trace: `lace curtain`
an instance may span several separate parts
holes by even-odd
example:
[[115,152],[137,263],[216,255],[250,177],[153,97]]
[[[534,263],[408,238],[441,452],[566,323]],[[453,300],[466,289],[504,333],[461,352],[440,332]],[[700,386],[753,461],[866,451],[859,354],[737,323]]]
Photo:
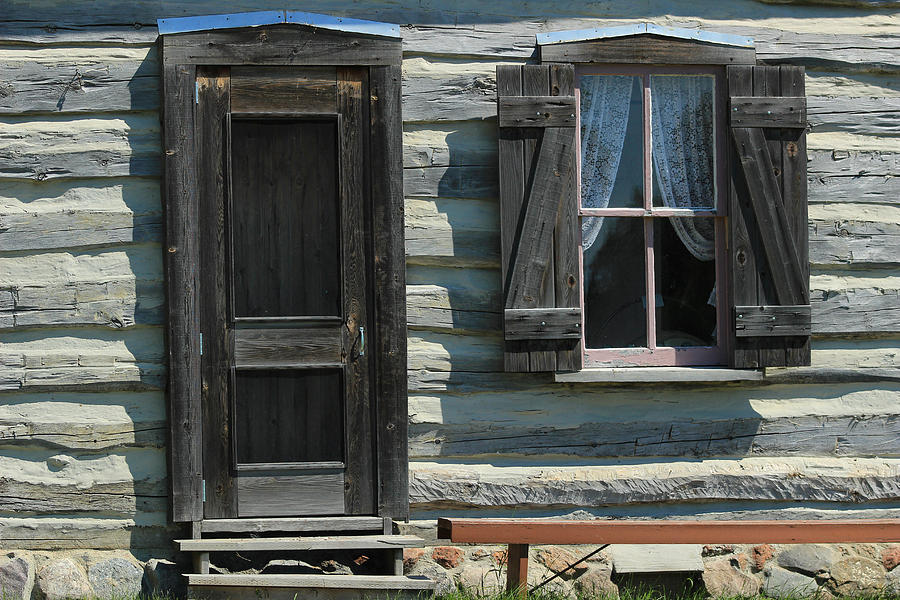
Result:
[[[621,158],[626,133],[634,76],[583,76],[580,81],[581,107],[581,178],[582,208],[606,208],[609,204]],[[585,251],[595,243],[602,228],[603,217],[583,217],[582,222],[583,247]]]
[[[713,79],[706,76],[683,76],[652,75],[650,79],[652,152],[655,170],[664,206],[672,208],[699,207],[713,208],[714,190]],[[670,221],[682,243],[696,259],[709,262],[715,258],[715,240],[713,218],[672,217]]]

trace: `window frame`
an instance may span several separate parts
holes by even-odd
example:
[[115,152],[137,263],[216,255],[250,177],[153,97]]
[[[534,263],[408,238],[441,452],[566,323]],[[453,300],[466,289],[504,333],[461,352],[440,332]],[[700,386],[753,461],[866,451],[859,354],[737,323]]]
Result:
[[[656,345],[656,310],[645,310],[648,346],[629,348],[591,348],[587,347],[585,322],[586,314],[583,245],[578,244],[578,262],[582,311],[582,325],[584,368],[618,366],[723,366],[728,364],[732,346],[727,307],[731,305],[728,299],[726,225],[729,187],[728,182],[727,106],[728,100],[725,66],[716,64],[660,65],[641,63],[579,63],[575,65],[576,131],[576,186],[578,221],[587,216],[641,218],[644,235],[644,282],[645,298],[655,298],[656,280],[653,232],[655,219],[675,216],[710,217],[715,219],[715,251],[717,345],[697,347],[671,347]],[[650,76],[656,74],[712,75],[714,79],[714,142],[716,146],[714,169],[715,205],[713,209],[676,209],[653,206],[652,190],[651,101],[649,84]],[[643,208],[628,208],[584,209],[581,203],[582,162],[581,149],[581,77],[588,75],[627,75],[641,78],[642,99],[643,165]]]

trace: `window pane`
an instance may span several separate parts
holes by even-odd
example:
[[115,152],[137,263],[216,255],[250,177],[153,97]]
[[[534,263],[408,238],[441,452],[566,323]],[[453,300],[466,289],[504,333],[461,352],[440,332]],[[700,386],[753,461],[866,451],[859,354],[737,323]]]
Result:
[[653,205],[674,208],[714,208],[715,194],[714,77],[710,75],[650,75],[651,108],[651,131],[653,166]]
[[[654,218],[654,259],[657,300],[656,305],[657,345],[676,347],[716,345],[716,277],[714,243],[714,218]],[[704,253],[700,248],[707,238],[712,243],[711,254]]]
[[237,317],[306,316],[340,316],[340,246],[339,205],[337,193],[337,128],[334,120],[234,120],[232,124],[232,218],[234,312]]
[[597,230],[593,243],[583,245],[584,283],[585,337],[587,348],[647,347],[645,300],[645,245],[642,218],[616,217],[583,217],[583,222],[589,221],[588,226]]
[[235,377],[235,410],[236,454],[238,463],[263,463],[337,461],[343,461],[343,434],[342,377],[340,370],[300,371],[237,371]]
[[643,175],[642,90],[640,77],[612,75],[585,75],[580,78],[581,188],[582,206],[586,208],[604,208],[643,207]]

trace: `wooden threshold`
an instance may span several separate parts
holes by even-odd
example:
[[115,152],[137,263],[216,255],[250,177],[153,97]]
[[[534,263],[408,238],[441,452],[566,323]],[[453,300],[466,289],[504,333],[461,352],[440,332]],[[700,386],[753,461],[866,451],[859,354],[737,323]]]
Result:
[[322,588],[345,589],[396,590],[406,589],[423,590],[434,590],[435,582],[423,576],[383,576],[361,575],[326,575],[304,574],[267,575],[215,574],[206,575],[188,574],[188,586],[242,587],[259,588]]
[[494,544],[720,544],[728,543],[741,544],[781,543],[786,544],[813,543],[881,543],[900,542],[900,520],[882,519],[857,520],[729,521],[565,521],[514,519],[443,519],[438,519],[438,538],[456,542]]
[[263,538],[207,538],[176,541],[181,551],[202,552],[235,551],[293,551],[328,550],[396,549],[410,547],[421,547],[424,541],[417,536],[407,535],[346,535],[340,536],[279,537]]
[[384,525],[384,518],[375,516],[337,516],[335,517],[278,518],[218,519],[207,519],[202,521],[200,525],[202,533],[252,533],[275,532],[311,532],[334,531],[383,531]]

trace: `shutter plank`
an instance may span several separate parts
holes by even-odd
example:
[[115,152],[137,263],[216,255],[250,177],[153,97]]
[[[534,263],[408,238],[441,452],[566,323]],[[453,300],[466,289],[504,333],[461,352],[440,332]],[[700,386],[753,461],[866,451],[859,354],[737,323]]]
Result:
[[574,96],[524,96],[520,97],[501,97],[498,106],[498,121],[500,127],[575,127],[576,121],[575,117],[576,103]]
[[581,339],[581,308],[538,308],[536,309],[508,309],[504,311],[506,340],[548,340]]
[[[500,128],[498,140],[501,217],[501,264],[503,289],[508,289],[511,270],[511,263],[519,228],[519,218],[524,197],[525,183],[523,130],[506,128]],[[498,97],[522,95],[522,68],[517,65],[498,65],[497,70]],[[520,342],[506,342],[504,354],[505,370],[509,372],[527,372],[529,364],[526,344]]]
[[811,335],[811,305],[790,305],[788,306],[735,306],[736,337],[766,337],[807,336]]
[[[554,251],[555,261],[555,306],[559,308],[581,308],[581,290],[579,252],[581,241],[580,223],[577,215],[578,207],[577,187],[578,183],[573,172],[573,184],[571,192],[561,198],[557,220]],[[574,66],[570,64],[559,64],[550,66],[550,89],[552,95],[567,96],[574,95],[575,85],[575,73]],[[562,348],[557,351],[557,371],[575,371],[583,368],[583,349],[581,336],[570,347]],[[569,133],[572,137],[573,160],[578,160],[575,155],[578,151],[575,140],[575,129],[570,129]]]
[[[754,248],[758,246],[758,231],[755,225],[744,178],[736,175],[741,161],[733,144],[729,154],[731,165],[730,189],[729,198],[729,228],[731,252],[730,260],[731,302],[744,305],[759,305],[757,281],[757,266]],[[759,366],[759,347],[758,338],[734,338],[732,342],[732,366],[736,368],[755,368]],[[731,94],[744,96],[752,94],[752,78],[753,66],[735,66],[727,69],[728,87]]]
[[[799,264],[808,298],[809,290],[809,255],[807,154],[805,129],[794,129],[785,132],[789,137],[785,140],[782,161],[782,193],[785,209],[791,224],[791,233],[796,245]],[[781,94],[793,97],[805,97],[805,68],[796,66],[780,66]],[[811,363],[810,335],[805,335],[786,340],[786,366],[805,366]]]
[[[526,185],[526,197],[529,196],[536,180],[540,145],[547,130],[530,129],[524,143],[524,150]],[[549,67],[545,65],[523,65],[522,90],[524,96],[546,96],[550,95]],[[529,372],[556,371],[556,350],[551,346],[544,347],[544,343],[533,339],[529,344]],[[553,307],[555,303],[555,282],[553,257],[551,253],[541,285],[539,307]],[[520,233],[525,234],[524,224]]]
[[748,97],[731,97],[730,102],[731,108],[729,112],[731,127],[766,127],[789,128],[806,128],[806,97],[758,97],[750,96]]

